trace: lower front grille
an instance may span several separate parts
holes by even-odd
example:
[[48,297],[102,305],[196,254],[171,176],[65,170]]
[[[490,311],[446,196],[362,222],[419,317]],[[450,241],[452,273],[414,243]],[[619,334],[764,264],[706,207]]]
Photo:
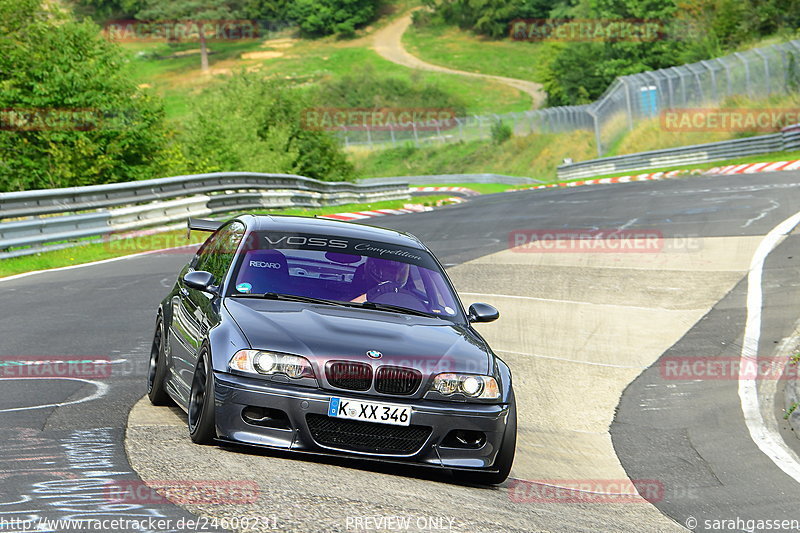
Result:
[[306,418],[311,434],[315,441],[322,445],[355,451],[378,453],[411,454],[419,450],[425,443],[432,431],[431,427],[417,426],[398,426],[342,419],[309,413]]

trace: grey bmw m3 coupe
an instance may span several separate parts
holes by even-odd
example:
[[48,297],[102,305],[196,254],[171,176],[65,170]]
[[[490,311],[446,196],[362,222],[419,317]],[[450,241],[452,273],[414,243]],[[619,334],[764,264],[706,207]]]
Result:
[[441,265],[424,244],[410,234],[353,223],[302,217],[244,215],[224,223],[190,219],[189,229],[213,232],[179,274],[175,286],[159,306],[148,374],[148,393],[152,404],[163,405],[173,401],[187,413],[190,438],[198,444],[228,442],[316,454],[335,455],[448,469],[460,480],[482,484],[501,484],[509,475],[516,445],[516,407],[510,368],[496,356],[472,323],[493,321],[500,315],[491,305],[475,303],[466,312]]

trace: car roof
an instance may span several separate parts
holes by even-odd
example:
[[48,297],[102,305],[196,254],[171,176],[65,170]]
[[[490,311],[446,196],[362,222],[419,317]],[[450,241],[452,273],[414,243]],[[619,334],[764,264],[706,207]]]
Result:
[[426,248],[418,238],[411,234],[390,229],[354,223],[322,218],[285,215],[246,215],[238,218],[243,222],[253,231],[281,231],[319,234],[338,237],[371,240],[426,250]]

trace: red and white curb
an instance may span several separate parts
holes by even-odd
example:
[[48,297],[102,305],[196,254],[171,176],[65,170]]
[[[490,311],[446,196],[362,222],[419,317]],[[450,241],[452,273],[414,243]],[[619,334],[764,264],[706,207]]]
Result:
[[512,189],[519,190],[540,189],[562,187],[573,187],[587,185],[602,184],[625,183],[636,181],[643,181],[669,179],[682,175],[691,174],[724,175],[751,174],[765,172],[800,170],[800,160],[793,161],[765,162],[724,166],[705,170],[697,169],[649,173],[608,178],[585,180],[534,186],[527,189]]
[[431,211],[433,207],[414,204],[406,204],[402,209],[382,209],[365,211],[341,213],[336,214],[324,215],[319,216],[319,218],[347,221],[351,221],[389,215],[397,215],[427,211]]
[[449,186],[439,186],[435,187],[411,187],[409,190],[412,192],[457,192],[462,194],[466,196],[471,196],[480,195],[480,193],[474,190],[467,188],[463,187]]
[[636,175],[629,175],[617,177],[596,179],[553,184],[541,185],[530,188],[534,189],[538,189],[560,187],[574,187],[586,185],[601,184],[626,183],[636,181],[640,181],[659,180],[671,178],[681,174],[699,171],[693,170],[689,171],[683,170],[679,171],[649,173]]
[[[434,207],[417,204],[406,204],[400,209],[382,209],[354,212],[340,213],[320,216],[317,218],[322,218],[346,221],[352,221],[388,215],[398,215],[419,212],[431,211]],[[409,189],[412,192],[457,192],[469,196],[479,195],[480,193],[471,189],[462,187],[413,187]],[[461,203],[467,201],[463,198],[459,197],[451,197],[438,201],[437,206],[446,203]]]
[[712,168],[705,172],[708,174],[719,175],[751,174],[755,173],[796,170],[800,168],[800,160],[792,161],[767,162],[759,163],[755,163]]
[[[434,207],[417,204],[405,204],[403,208],[399,209],[384,209],[325,215],[322,215],[317,218],[321,218],[345,221],[352,221],[382,216],[407,214],[411,213],[432,211]],[[467,201],[462,198],[456,197],[452,197],[446,199],[440,200],[440,205],[445,202],[450,203],[461,203]]]

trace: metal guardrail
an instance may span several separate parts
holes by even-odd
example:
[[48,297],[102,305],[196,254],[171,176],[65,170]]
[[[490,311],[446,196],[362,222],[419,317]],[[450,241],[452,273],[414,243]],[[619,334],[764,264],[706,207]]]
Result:
[[779,133],[753,137],[667,149],[590,160],[558,166],[557,173],[559,179],[576,179],[609,174],[617,172],[627,172],[724,160],[765,153],[800,149],[800,126],[789,126]]
[[[461,183],[493,183],[513,185],[519,185],[541,183],[545,182],[532,178],[483,173],[484,174],[456,174],[434,175],[413,176],[413,183],[420,185]],[[412,177],[381,177],[379,178],[367,178],[358,180],[357,183],[368,184],[392,184],[412,181]]]
[[132,182],[83,187],[0,193],[0,258],[14,257],[74,245],[74,240],[91,238],[114,239],[121,232],[156,227],[168,227],[189,217],[200,218],[234,211],[294,207],[318,207],[409,198],[408,182],[395,180],[391,183],[360,184],[345,182],[324,182],[296,175],[247,173],[217,173],[174,177]]
[[383,189],[371,189],[367,186],[346,182],[324,182],[296,175],[224,172],[220,173],[181,176],[131,182],[92,186],[5,193],[0,193],[0,219],[27,216],[97,209],[200,194],[238,190],[295,190],[321,193],[350,192],[358,199],[362,195],[377,192]]

